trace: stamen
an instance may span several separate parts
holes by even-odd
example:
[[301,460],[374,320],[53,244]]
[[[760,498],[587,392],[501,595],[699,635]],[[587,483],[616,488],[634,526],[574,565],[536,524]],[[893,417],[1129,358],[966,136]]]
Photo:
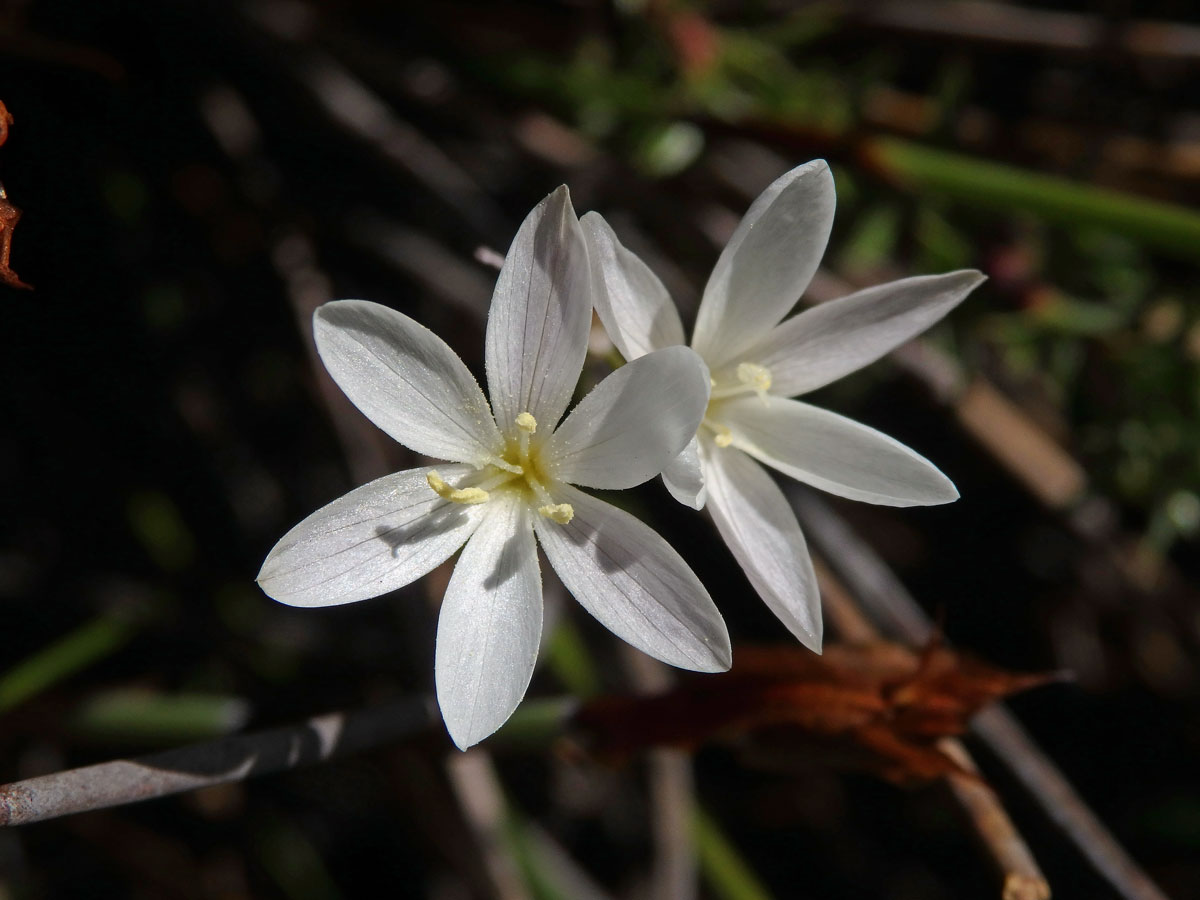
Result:
[[710,399],[715,400],[738,396],[752,389],[766,405],[767,395],[773,384],[771,371],[768,367],[747,361],[738,363],[731,376],[728,369],[723,369],[716,380],[711,378],[712,384]]
[[524,432],[530,434],[536,433],[537,423],[535,418],[528,412],[523,412],[516,417],[515,422],[518,428]]
[[769,369],[758,364],[747,362],[742,362],[737,366],[736,373],[738,380],[755,391],[766,404],[766,393],[772,385],[772,379]]
[[477,487],[471,487],[460,489],[453,489],[448,483],[444,481],[436,470],[430,470],[427,474],[427,481],[432,490],[445,500],[466,505],[472,505],[486,502],[489,498],[488,492]]
[[559,504],[548,504],[543,506],[538,509],[539,514],[561,525],[567,524],[574,518],[574,511],[572,505],[565,503]]
[[567,503],[554,503],[552,497],[549,492],[539,479],[531,474],[526,474],[525,479],[526,483],[533,493],[543,504],[538,509],[539,514],[559,524],[565,525],[571,521],[574,515],[573,507]]
[[499,457],[495,456],[490,456],[484,461],[484,465],[490,465],[517,476],[524,475],[524,469],[522,466],[510,463]]
[[726,426],[712,420],[706,417],[702,421],[702,425],[710,429],[714,434],[714,442],[718,447],[723,448],[730,446],[733,440],[733,435],[731,430]]

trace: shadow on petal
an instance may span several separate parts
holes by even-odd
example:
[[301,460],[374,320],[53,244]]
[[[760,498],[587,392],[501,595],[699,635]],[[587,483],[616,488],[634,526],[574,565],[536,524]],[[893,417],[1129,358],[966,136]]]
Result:
[[376,536],[390,546],[393,557],[399,558],[401,549],[410,543],[446,534],[465,524],[468,517],[467,509],[461,505],[448,503],[413,521],[402,526],[390,527],[380,525],[375,528]]
[[525,558],[523,550],[524,536],[516,531],[505,543],[498,557],[495,567],[490,575],[483,581],[483,586],[490,591],[498,588],[519,574]]

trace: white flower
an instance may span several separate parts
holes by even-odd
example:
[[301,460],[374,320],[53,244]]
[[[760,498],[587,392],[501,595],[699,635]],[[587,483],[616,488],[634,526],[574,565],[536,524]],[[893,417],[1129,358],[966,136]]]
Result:
[[698,356],[686,347],[667,348],[623,367],[600,383],[559,425],[582,369],[591,317],[591,287],[586,246],[565,186],[534,208],[519,230],[497,281],[486,333],[486,369],[492,406],[463,362],[436,335],[399,312],[362,300],[329,302],[315,312],[314,327],[318,350],[332,377],[359,409],[390,436],[418,453],[450,461],[444,465],[398,472],[360,487],[308,517],[282,538],[266,558],[257,582],[274,599],[296,606],[324,606],[353,602],[391,591],[421,577],[463,547],[443,599],[437,634],[435,676],[438,699],[450,736],[461,749],[476,743],[504,723],[522,699],[532,675],[542,628],[542,595],[535,534],[555,572],[579,602],[604,625],[637,648],[672,665],[705,672],[730,668],[729,636],[719,613],[695,575],[664,540],[636,518],[573,487],[624,489],[650,479],[681,451],[699,426],[708,398],[709,376]]
[[[795,516],[779,487],[758,462],[838,496],[891,506],[941,504],[958,498],[953,484],[930,462],[886,435],[848,419],[789,398],[823,386],[874,361],[939,320],[984,279],[976,270],[909,278],[870,288],[783,319],[805,290],[824,252],[834,216],[835,191],[827,163],[818,159],[782,175],[756,199],[721,254],[704,290],[691,345],[708,364],[713,379],[710,403],[697,436],[662,475],[674,498],[699,510],[707,503],[719,532],[763,600],[802,643],[819,652],[822,636],[819,596],[811,560]],[[596,310],[619,351],[629,360],[686,341],[680,318],[664,286],[643,262],[620,244],[603,217],[591,212],[581,219],[594,269]]]

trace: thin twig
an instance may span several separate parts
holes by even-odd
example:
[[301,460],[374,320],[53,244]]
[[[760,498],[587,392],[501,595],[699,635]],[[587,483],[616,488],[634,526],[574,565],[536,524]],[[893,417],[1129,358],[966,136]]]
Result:
[[390,218],[373,212],[359,211],[346,221],[345,234],[352,242],[417,282],[434,297],[480,321],[486,320],[495,278],[429,236]]
[[466,822],[473,831],[474,842],[479,849],[495,897],[505,900],[523,900],[530,897],[505,837],[507,810],[502,788],[490,756],[486,751],[475,749],[468,752],[451,756],[446,762],[446,772],[462,807]]
[[1140,900],[1166,900],[1165,896],[1084,804],[1070,784],[1050,759],[1041,751],[1015,717],[1001,706],[982,711],[972,722],[972,730],[999,756],[1009,765],[1011,771],[1042,804],[1047,813],[1075,842],[1097,870],[1126,896]]
[[[658,748],[648,752],[648,769],[655,858],[651,896],[668,900],[694,900],[698,895],[698,860],[689,825],[695,803],[691,757],[683,751],[669,748]],[[636,692],[651,694],[660,693],[670,689],[676,679],[665,665],[630,647],[623,647],[625,666]]]
[[283,48],[284,69],[317,103],[323,115],[345,134],[373,148],[379,155],[433,194],[482,238],[493,240],[512,234],[504,214],[471,175],[442,150],[439,145],[396,114],[394,109],[331,55],[313,48],[319,25],[318,14],[306,5],[302,15],[296,15],[297,4],[265,0],[245,8],[245,20]]
[[1101,16],[1068,12],[1028,9],[1013,4],[973,0],[969,2],[919,2],[893,2],[860,4],[859,18],[866,24],[895,31],[944,37],[957,42],[971,41],[1026,46],[1049,51],[1094,54],[1110,53],[1114,45],[1128,55],[1168,59],[1193,60],[1200,56],[1200,29],[1190,24],[1173,22],[1135,21],[1123,23],[1115,32]]
[[[1032,853],[994,792],[980,781],[959,775],[951,775],[947,779],[952,792],[1003,878],[1002,900],[1050,900],[1051,890]],[[847,589],[820,558],[813,559],[821,586],[822,598],[831,623],[846,641],[864,643],[881,639],[880,632],[863,614]],[[947,738],[939,742],[940,749],[967,771],[977,771],[974,762],[959,740]]]
[[[1041,752],[1010,712],[999,703],[974,718],[971,728],[1029,789],[1032,797],[1075,844],[1101,875],[1127,900],[1167,900],[1164,894],[1122,847],[1077,793],[1054,763]],[[813,543],[824,553],[883,630],[918,646],[928,641],[934,627],[922,609],[877,554],[826,504],[799,487],[790,487],[788,495]]]
[[391,470],[384,438],[353,406],[320,363],[312,333],[311,320],[316,308],[332,298],[332,281],[319,265],[317,248],[304,230],[291,221],[272,222],[281,204],[279,179],[263,176],[276,169],[263,152],[263,135],[253,112],[240,93],[229,86],[213,87],[202,96],[200,106],[206,125],[237,170],[245,196],[256,202],[264,219],[272,224],[275,235],[270,248],[271,260],[282,282],[302,340],[321,400],[325,405],[343,448],[347,461],[356,481],[366,482]]
[[[974,825],[977,833],[993,857],[1003,875],[1002,900],[1050,900],[1051,889],[1034,858],[1030,849],[1003,807],[994,791],[982,781],[955,775],[947,779],[951,791]],[[979,770],[959,739],[945,738],[938,742],[939,749],[966,770],[977,774]]]
[[71,769],[0,786],[0,826],[25,824],[91,810],[127,804],[314,764],[380,745],[427,733],[439,718],[433,699],[422,697],[372,709],[321,715],[296,725],[225,738],[138,757]]

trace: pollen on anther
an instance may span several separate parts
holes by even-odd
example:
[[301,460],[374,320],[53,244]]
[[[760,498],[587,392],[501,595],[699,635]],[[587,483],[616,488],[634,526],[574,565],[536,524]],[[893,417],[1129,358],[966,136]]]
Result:
[[736,372],[738,380],[757,391],[761,392],[769,390],[772,384],[772,379],[769,369],[761,365],[748,362],[742,362],[737,367]]
[[726,426],[707,417],[702,421],[702,425],[706,427],[713,432],[713,441],[716,446],[720,448],[729,447],[733,441],[733,435],[730,429]]
[[538,509],[540,515],[562,525],[568,524],[574,518],[574,511],[572,505],[565,503],[559,504],[548,504],[543,506]]
[[528,434],[536,433],[537,425],[536,419],[528,412],[522,412],[515,418],[515,423],[519,429]]
[[430,488],[442,498],[452,502],[467,505],[479,504],[488,501],[490,496],[488,492],[478,487],[471,487],[460,489],[454,489],[444,480],[436,470],[430,470],[426,477]]

